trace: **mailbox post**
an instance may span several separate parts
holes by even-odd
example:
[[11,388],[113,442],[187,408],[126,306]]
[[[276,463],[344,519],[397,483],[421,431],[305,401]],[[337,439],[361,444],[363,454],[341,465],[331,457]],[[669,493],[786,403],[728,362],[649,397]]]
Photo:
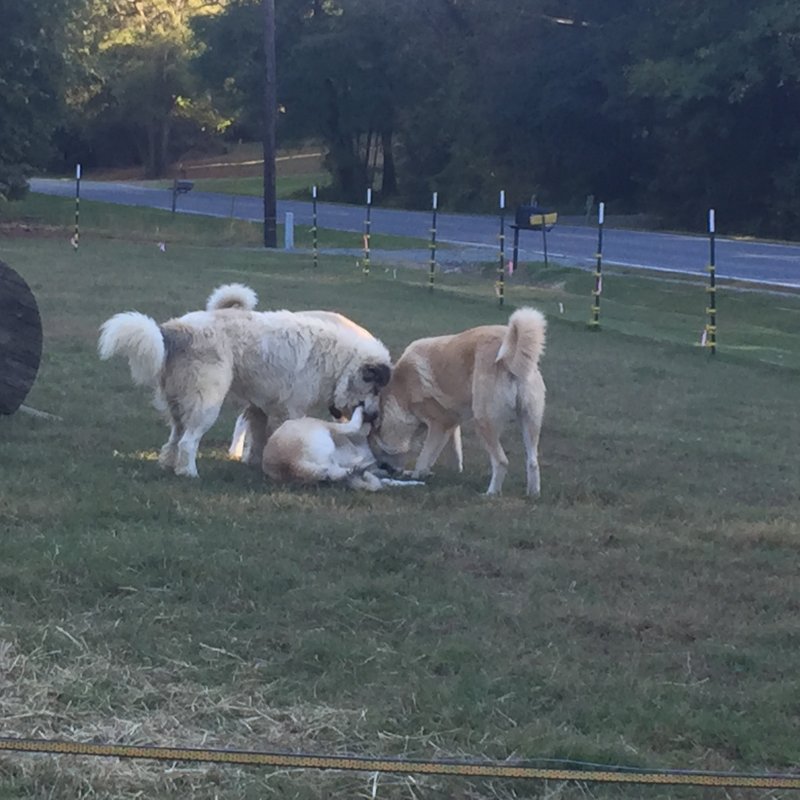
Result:
[[173,180],[172,195],[172,213],[174,214],[176,211],[177,195],[188,193],[193,187],[193,183],[192,181],[177,179],[177,178]]
[[543,238],[543,247],[545,266],[548,266],[547,233],[556,224],[558,216],[557,212],[547,210],[535,205],[523,205],[517,207],[515,216],[514,233],[513,258],[513,269],[516,273],[518,257],[519,230],[541,230]]

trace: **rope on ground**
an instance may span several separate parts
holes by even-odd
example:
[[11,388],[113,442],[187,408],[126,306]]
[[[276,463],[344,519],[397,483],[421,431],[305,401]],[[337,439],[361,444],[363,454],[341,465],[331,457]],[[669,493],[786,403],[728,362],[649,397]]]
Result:
[[[800,790],[800,774],[774,774],[732,773],[686,770],[655,770],[609,765],[583,765],[590,768],[578,768],[582,762],[562,761],[560,767],[535,766],[530,762],[513,761],[423,760],[400,758],[380,758],[197,748],[144,746],[1,737],[0,751],[172,761],[183,761],[288,768],[472,777],[570,781],[627,784],[643,784]],[[544,758],[543,763],[555,763]]]

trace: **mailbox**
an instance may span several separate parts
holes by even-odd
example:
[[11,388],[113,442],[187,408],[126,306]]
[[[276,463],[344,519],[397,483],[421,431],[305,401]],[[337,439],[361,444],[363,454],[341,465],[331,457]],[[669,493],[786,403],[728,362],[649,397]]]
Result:
[[544,209],[538,206],[530,205],[517,206],[515,217],[515,226],[521,229],[538,230],[543,228],[547,231],[551,230],[553,226],[557,221],[558,216],[557,212]]

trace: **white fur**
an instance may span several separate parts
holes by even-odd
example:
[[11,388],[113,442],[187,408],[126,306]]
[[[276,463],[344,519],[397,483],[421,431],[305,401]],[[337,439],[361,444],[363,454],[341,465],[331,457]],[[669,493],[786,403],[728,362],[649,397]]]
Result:
[[240,283],[233,283],[217,287],[207,299],[206,310],[211,311],[221,310],[227,308],[236,308],[250,311],[256,308],[258,301],[257,293],[249,287]]
[[115,355],[122,355],[128,359],[132,379],[135,385],[155,386],[165,358],[165,349],[159,326],[154,320],[138,312],[131,311],[117,314],[102,324],[98,347],[99,357],[105,361]]
[[298,316],[288,311],[258,312],[229,308],[213,311],[197,311],[159,325],[153,319],[135,312],[120,313],[102,325],[99,347],[101,359],[120,353],[128,358],[134,382],[150,386],[162,397],[170,413],[171,435],[161,451],[160,463],[181,475],[197,476],[196,455],[200,440],[215,421],[225,398],[230,394],[242,405],[247,404],[278,422],[302,416],[319,402],[350,410],[365,402],[377,407],[377,392],[390,369],[390,354],[378,339],[361,337],[357,332],[321,319]]
[[377,465],[367,440],[370,425],[364,423],[363,409],[358,407],[348,422],[330,422],[308,417],[286,421],[271,435],[263,451],[263,469],[266,475],[276,480],[304,484],[311,484],[325,481],[344,482],[352,488],[376,491],[386,486],[419,485],[420,481],[398,481],[376,475]]
[[[231,460],[241,460],[252,465],[261,465],[262,448],[275,426],[252,406],[243,410],[237,418],[228,453]],[[311,310],[294,312],[300,316],[321,320],[340,327],[362,338],[377,341],[370,332],[347,317],[339,313],[325,310]],[[238,303],[244,307],[247,296],[248,287],[244,287],[240,284],[233,284],[216,290],[209,299],[207,309],[211,310],[212,300],[219,292],[219,302],[229,303],[224,307],[230,307],[230,303],[238,298]]]

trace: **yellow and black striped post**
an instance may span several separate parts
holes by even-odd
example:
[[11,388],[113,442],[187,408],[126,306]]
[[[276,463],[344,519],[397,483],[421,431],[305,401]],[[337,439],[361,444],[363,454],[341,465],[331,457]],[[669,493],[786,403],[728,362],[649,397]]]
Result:
[[431,233],[430,254],[429,277],[429,290],[433,292],[436,261],[436,239],[437,217],[438,192],[433,192],[432,199],[432,222]]
[[603,237],[604,215],[604,202],[600,202],[598,208],[598,243],[596,255],[596,265],[594,287],[593,291],[592,316],[589,322],[589,327],[594,330],[598,330],[600,325],[599,319],[600,315],[600,298],[602,291],[602,257]]
[[313,259],[313,265],[315,269],[318,265],[318,240],[317,217],[317,187],[315,184],[312,188],[312,237]]
[[81,164],[76,164],[76,184],[75,207],[75,215],[74,234],[71,243],[75,251],[77,251],[79,244],[79,225],[80,203],[80,191],[81,169]]
[[499,259],[496,285],[499,305],[501,308],[504,304],[504,291],[505,287],[504,272],[505,250],[505,191],[501,189],[499,198],[500,220],[499,245]]
[[364,242],[364,257],[363,272],[364,276],[368,277],[370,272],[370,247],[371,225],[371,215],[372,193],[372,188],[367,189],[366,213]]
[[706,310],[708,321],[705,328],[706,332],[705,343],[709,348],[712,355],[716,353],[717,329],[716,278],[715,255],[715,210],[710,208],[708,216],[709,246],[709,264],[707,268],[709,276],[709,282],[706,288],[708,299]]

